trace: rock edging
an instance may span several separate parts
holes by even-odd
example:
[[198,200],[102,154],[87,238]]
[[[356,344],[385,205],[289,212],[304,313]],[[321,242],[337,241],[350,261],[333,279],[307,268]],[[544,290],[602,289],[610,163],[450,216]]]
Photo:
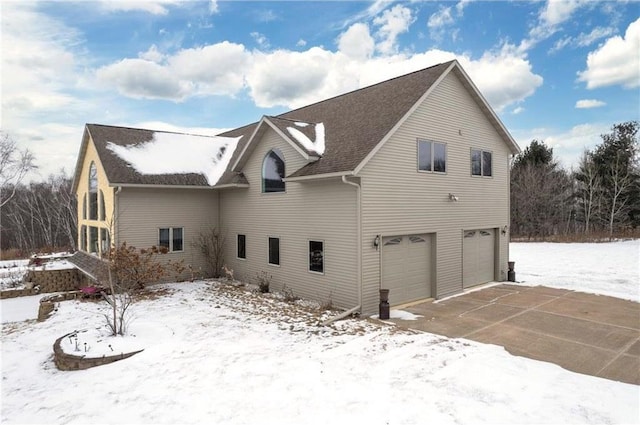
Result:
[[88,358],[83,355],[78,356],[63,352],[60,344],[63,339],[75,333],[76,332],[71,332],[57,339],[53,345],[54,357],[54,362],[57,368],[64,371],[78,370],[82,370],[111,363],[128,358],[144,350],[140,350],[128,353],[122,353],[117,355]]

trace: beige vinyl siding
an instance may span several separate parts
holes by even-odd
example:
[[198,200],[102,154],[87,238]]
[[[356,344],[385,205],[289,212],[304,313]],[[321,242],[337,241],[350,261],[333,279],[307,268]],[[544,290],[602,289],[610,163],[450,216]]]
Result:
[[[261,193],[261,171],[263,159],[270,149],[277,148],[283,154],[285,161],[285,175],[289,175],[306,164],[306,160],[274,131],[269,128],[258,143],[242,169],[249,183],[249,188],[226,189],[220,191],[221,225],[229,242],[225,246],[225,263],[233,270],[235,278],[249,282],[255,282],[256,276],[264,271],[272,276],[272,287],[276,290],[281,290],[285,284],[296,295],[323,303],[331,300],[334,305],[341,307],[352,307],[357,305],[357,266],[356,189],[341,182],[339,178],[302,182],[287,182],[285,193]],[[309,240],[324,241],[324,274],[309,272]],[[268,265],[268,237],[280,237],[280,266]],[[246,259],[238,259],[236,255],[236,234],[246,234]]]
[[[218,225],[217,221],[218,211],[217,193],[212,190],[202,189],[128,188],[124,187],[116,196],[116,202],[118,210],[117,223],[117,244],[126,243],[139,249],[158,245],[159,228],[176,227],[183,227],[183,252],[171,252],[158,257],[164,261],[177,261],[184,260],[184,266],[191,265],[196,272],[206,275],[207,266],[198,249],[192,245],[201,231],[205,231]],[[190,278],[190,273],[186,271],[180,278]]]
[[[435,234],[436,266],[435,274],[437,298],[462,291],[462,246],[463,230],[495,228],[500,252],[496,257],[496,279],[504,280],[506,276],[508,253],[508,235],[502,235],[499,229],[508,224],[509,181],[508,176],[509,150],[456,75],[450,72],[361,171],[362,184],[363,250],[363,301],[365,313],[376,312],[380,279],[380,253],[371,243],[377,234],[386,236],[431,233]],[[446,174],[417,172],[417,138],[446,143]],[[471,148],[492,151],[493,177],[471,177]],[[448,200],[449,193],[455,194],[459,199],[456,203]]]

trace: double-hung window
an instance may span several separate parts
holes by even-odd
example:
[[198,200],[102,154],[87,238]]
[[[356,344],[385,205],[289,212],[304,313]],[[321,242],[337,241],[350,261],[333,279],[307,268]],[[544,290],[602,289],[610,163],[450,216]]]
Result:
[[492,177],[492,152],[476,149],[471,149],[471,172],[472,176],[477,176]]
[[417,145],[418,155],[418,171],[441,173],[446,173],[446,145],[447,144],[424,140],[418,140]]
[[170,227],[168,228],[159,228],[159,247],[164,247],[167,251],[172,252],[176,252],[183,251],[184,240],[183,239],[183,227]]

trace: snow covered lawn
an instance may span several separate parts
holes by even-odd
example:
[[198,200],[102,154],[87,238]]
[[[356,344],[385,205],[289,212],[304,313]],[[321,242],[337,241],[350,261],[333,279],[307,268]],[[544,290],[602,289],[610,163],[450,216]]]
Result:
[[609,243],[510,243],[510,259],[515,262],[516,279],[520,284],[533,285],[541,285],[611,296],[640,302],[640,239]]
[[436,423],[637,423],[640,419],[639,387],[573,373],[554,365],[510,355],[499,347],[422,333],[407,332],[366,320],[345,320],[326,327],[319,324],[325,317],[314,310],[230,286],[207,282],[160,285],[161,294],[134,303],[131,335],[146,343],[146,350],[130,359],[83,371],[61,373],[52,363],[52,341],[70,331],[102,327],[106,303],[65,301],[47,322],[4,323],[2,330],[2,370],[1,417],[3,423],[198,423],[303,424],[348,423],[359,424]]

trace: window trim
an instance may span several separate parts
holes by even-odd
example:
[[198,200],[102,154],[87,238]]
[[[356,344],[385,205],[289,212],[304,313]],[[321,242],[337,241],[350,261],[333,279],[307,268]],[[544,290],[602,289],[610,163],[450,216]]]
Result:
[[[286,193],[286,183],[284,180],[286,177],[286,163],[284,155],[279,148],[273,148],[268,150],[263,158],[261,166],[261,194],[271,194]],[[272,153],[276,156],[282,161],[283,167],[283,174],[281,178],[282,179],[283,189],[275,191],[265,191],[265,165],[267,160]]]
[[[240,260],[246,261],[247,259],[247,252],[246,234],[236,234],[236,258]],[[244,257],[240,257],[239,254],[239,245],[240,237],[241,235],[244,239]]]
[[[448,161],[448,147],[447,143],[428,139],[416,138],[416,164],[417,172],[424,173],[446,175],[448,171],[447,163]],[[430,158],[431,158],[429,170],[421,169],[420,166],[420,143],[426,143],[430,144]],[[435,157],[435,144],[442,145],[444,148],[444,171],[434,171]]]
[[[471,177],[476,178],[493,178],[493,163],[494,165],[493,156],[493,151],[477,148],[470,148],[470,173]],[[473,174],[473,152],[475,151],[480,152],[480,174]],[[491,166],[490,175],[484,175],[484,154],[488,152],[491,156]]]
[[[165,229],[169,229],[169,246],[165,248],[167,248],[167,253],[176,253],[185,252],[185,231],[183,226],[175,226],[171,227],[159,227],[157,233],[158,248],[166,247],[160,243],[160,232]],[[173,250],[173,233],[174,229],[181,229],[182,233],[182,250]]]
[[[281,267],[281,248],[280,239],[282,239],[278,236],[267,236],[267,264],[271,266],[277,267]],[[270,240],[275,238],[278,242],[278,263],[272,263],[270,262],[271,258],[271,249]]]
[[[308,272],[313,274],[320,275],[325,275],[325,271],[326,267],[325,266],[326,261],[325,241],[321,239],[308,239],[307,242],[308,256],[307,254],[308,266]],[[322,272],[311,270],[311,242],[322,243]]]

